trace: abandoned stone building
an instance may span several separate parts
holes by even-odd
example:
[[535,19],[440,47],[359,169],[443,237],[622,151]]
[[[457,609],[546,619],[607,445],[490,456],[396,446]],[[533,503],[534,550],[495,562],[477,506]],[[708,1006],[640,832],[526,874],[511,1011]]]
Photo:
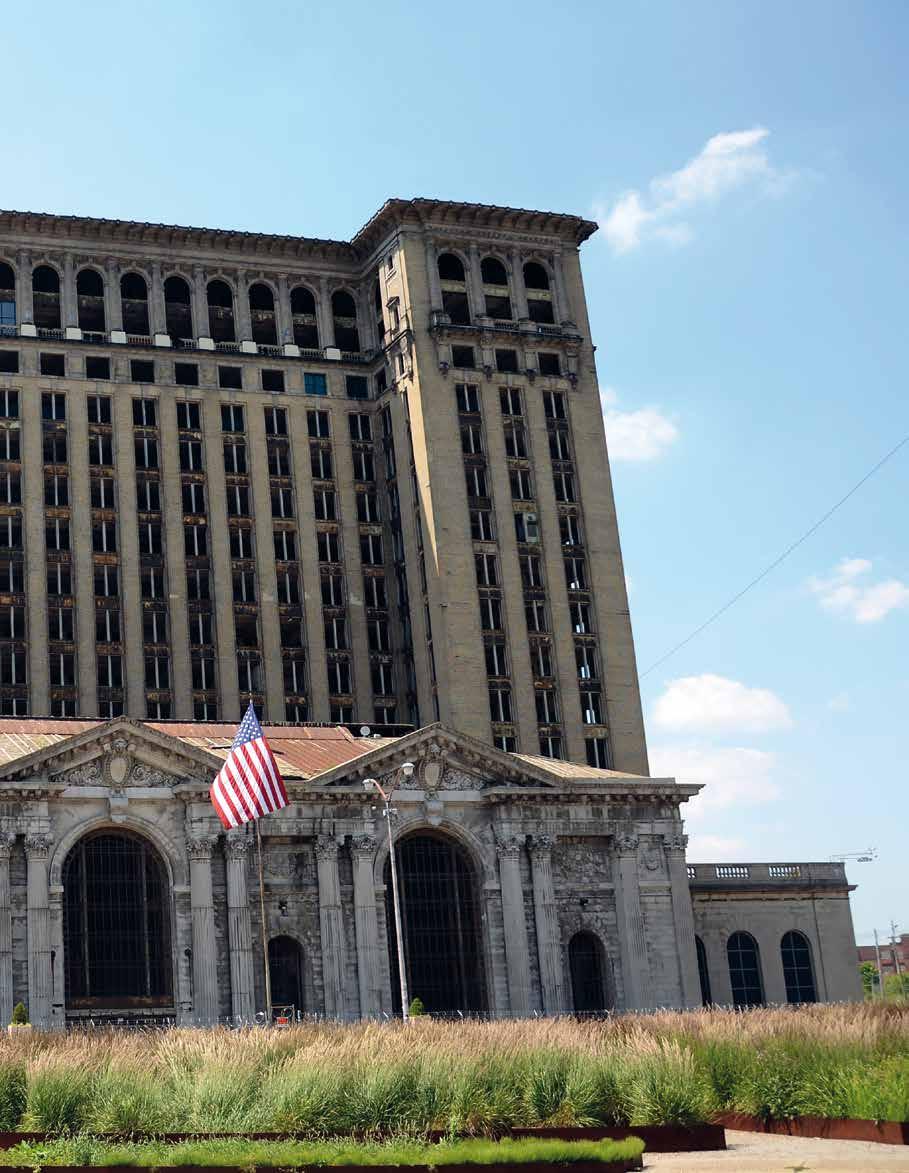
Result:
[[[395,778],[409,988],[436,1012],[519,1014],[675,1005],[845,998],[858,994],[843,942],[852,934],[847,885],[841,864],[687,865],[680,808],[698,788],[649,777],[640,695],[578,248],[597,226],[576,216],[428,200],[391,200],[348,242],[0,211],[0,1017],[22,998],[40,1026],[99,1016],[243,1020],[264,1009],[265,935],[275,1003],[346,1018],[396,1010],[393,932],[387,913],[387,840],[362,781]],[[254,704],[284,771],[292,805],[264,822],[265,924],[247,834],[222,835],[206,794],[245,705]]]

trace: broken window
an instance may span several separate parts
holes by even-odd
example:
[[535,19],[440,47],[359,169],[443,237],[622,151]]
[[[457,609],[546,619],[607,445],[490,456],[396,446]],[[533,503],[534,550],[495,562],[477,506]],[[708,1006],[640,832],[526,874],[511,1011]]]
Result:
[[165,315],[166,331],[172,340],[190,341],[194,338],[193,329],[190,286],[181,276],[169,276],[164,283]]
[[146,337],[150,334],[147,283],[141,275],[136,273],[128,273],[123,275],[120,282],[123,329],[129,335]]
[[357,321],[357,313],[355,301],[352,295],[344,290],[338,290],[332,296],[332,309],[335,337],[335,345],[343,351],[356,353],[360,351],[360,342]]
[[111,376],[110,363],[110,359],[106,357],[96,356],[86,356],[85,371],[86,379],[105,380],[109,380]]
[[40,374],[44,375],[61,377],[65,375],[65,356],[61,354],[41,353],[39,361]]
[[285,379],[284,372],[280,370],[266,369],[261,371],[262,390],[274,393],[283,393],[285,390]]
[[83,269],[77,275],[76,282],[78,325],[83,331],[103,333],[106,329],[106,322],[103,278],[95,269]]
[[453,324],[466,325],[470,323],[470,317],[466,278],[463,264],[459,258],[453,254],[447,253],[438,257],[438,271],[442,286],[442,308]]
[[291,291],[290,298],[293,327],[293,342],[302,349],[318,350],[320,345],[319,340],[315,299],[313,293],[305,287],[297,287]]
[[554,324],[554,318],[549,279],[547,271],[540,263],[532,261],[525,264],[523,269],[525,289],[527,297],[528,315],[532,321],[545,324]]
[[212,280],[207,287],[207,298],[210,336],[216,343],[236,341],[232,290],[223,280]]
[[35,326],[43,329],[61,329],[60,278],[56,270],[47,265],[39,265],[33,272],[32,280],[34,315]]
[[249,302],[252,332],[252,340],[258,344],[270,345],[274,346],[278,343],[273,292],[265,283],[259,282],[252,285],[249,289]]
[[481,272],[484,289],[485,311],[486,315],[501,320],[511,320],[512,313],[508,287],[508,277],[504,264],[495,257],[486,257],[481,264]]
[[16,321],[15,274],[10,265],[0,261],[0,328],[14,326]]

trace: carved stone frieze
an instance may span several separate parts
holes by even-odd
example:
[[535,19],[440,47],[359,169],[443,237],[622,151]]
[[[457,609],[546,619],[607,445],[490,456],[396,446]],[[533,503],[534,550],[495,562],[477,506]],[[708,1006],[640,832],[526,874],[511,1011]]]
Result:
[[615,845],[616,849],[619,854],[636,854],[639,843],[639,838],[636,834],[629,832],[620,832],[615,837]]
[[662,836],[667,851],[685,853],[688,843],[688,836],[679,832],[674,833]]
[[548,834],[539,834],[532,837],[529,843],[529,849],[532,856],[538,856],[551,855],[555,844],[555,838]]
[[572,841],[558,841],[553,849],[553,871],[559,882],[560,887],[570,889],[587,884],[608,883],[612,877],[611,859],[604,839],[589,839],[579,838]]

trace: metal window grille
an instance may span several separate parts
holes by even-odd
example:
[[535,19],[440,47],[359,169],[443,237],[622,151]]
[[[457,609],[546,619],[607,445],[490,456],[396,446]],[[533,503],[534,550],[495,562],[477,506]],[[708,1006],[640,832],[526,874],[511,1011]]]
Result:
[[814,1003],[817,999],[809,941],[803,934],[797,931],[790,931],[783,935],[781,943],[781,952],[787,998],[788,1003]]
[[764,999],[757,942],[746,932],[736,932],[731,935],[727,943],[727,955],[733,999],[735,1007],[744,1006],[763,1005]]

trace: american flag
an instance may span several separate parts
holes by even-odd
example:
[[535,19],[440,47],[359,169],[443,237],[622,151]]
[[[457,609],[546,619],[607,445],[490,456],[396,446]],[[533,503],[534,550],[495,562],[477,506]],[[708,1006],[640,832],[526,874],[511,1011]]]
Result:
[[235,736],[230,752],[210,789],[211,800],[224,827],[230,829],[286,807],[288,798],[280,772],[260,726],[252,704],[250,704]]

